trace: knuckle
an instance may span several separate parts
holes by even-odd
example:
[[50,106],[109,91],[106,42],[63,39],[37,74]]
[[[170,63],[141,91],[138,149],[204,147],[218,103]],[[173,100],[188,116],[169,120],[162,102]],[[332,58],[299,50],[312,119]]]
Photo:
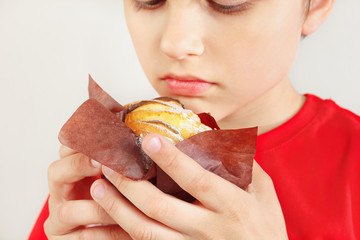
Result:
[[121,238],[122,234],[120,232],[120,228],[116,226],[112,227],[110,227],[108,228],[108,232],[111,240],[112,239],[121,239],[119,240],[123,239]]
[[120,175],[114,179],[113,182],[113,183],[117,189],[127,189],[127,188],[129,184],[129,179],[128,179],[125,177],[121,175]]
[[119,207],[116,201],[112,200],[108,199],[110,200],[106,200],[106,203],[105,201],[104,206],[107,212],[111,213],[118,214]]
[[151,204],[146,205],[148,206],[148,209],[146,211],[148,216],[152,218],[157,219],[167,218],[167,216],[169,216],[173,215],[173,210],[169,204],[164,197],[154,197],[151,203]]
[[149,226],[150,225],[141,224],[143,225],[134,226],[130,234],[133,239],[138,240],[155,240],[156,238],[156,237],[152,230]]
[[189,187],[193,189],[198,192],[208,192],[211,188],[210,182],[208,180],[208,173],[205,169],[204,171],[201,171],[201,173],[194,176],[189,181]]
[[59,149],[59,154],[60,158],[63,158],[70,155],[75,153],[76,151],[72,149],[65,146],[66,145],[61,145]]
[[248,199],[233,197],[234,198],[230,198],[228,202],[224,202],[218,211],[221,213],[221,217],[230,224],[234,224],[238,223],[241,224],[249,220],[251,216],[255,211],[255,210],[252,205],[253,199]]
[[49,165],[47,173],[48,175],[48,180],[54,180],[56,181],[57,172],[56,168],[57,170],[57,167],[59,160],[57,160],[53,162]]
[[63,145],[61,145],[59,149],[59,154],[60,158],[63,158],[66,154],[66,147]]
[[64,202],[64,203],[58,206],[57,213],[57,219],[60,223],[65,224],[69,224],[71,222],[72,218],[72,214],[73,210],[69,202]]
[[170,154],[167,156],[167,160],[163,163],[163,168],[166,169],[171,170],[175,170],[179,168],[178,160],[178,156],[174,154]]
[[47,218],[44,223],[43,226],[45,235],[46,235],[49,239],[51,235],[50,230],[51,232],[51,227],[50,218]]
[[49,195],[48,204],[49,213],[52,213],[55,208],[58,203],[54,197],[52,196],[54,195]]
[[101,221],[107,219],[108,216],[106,212],[99,204],[95,203],[95,213],[99,219]]
[[[244,219],[248,219],[248,208],[238,207],[241,208],[241,215],[239,214],[239,210],[235,208],[234,210],[233,206],[229,208],[228,207],[227,211],[224,211],[227,218],[229,222],[242,223]],[[240,203],[238,201],[235,206],[239,206]]]
[[70,161],[71,167],[72,170],[76,172],[80,171],[84,169],[84,162],[90,160],[84,155],[79,153],[79,154],[74,155],[74,157],[72,157]]
[[239,197],[235,192],[233,195],[228,198],[221,201],[221,205],[218,210],[218,212],[220,212],[224,214],[224,216],[231,221],[236,222],[240,222],[240,217],[239,213],[241,213],[244,217],[248,211],[250,207],[251,206],[247,203],[251,202],[251,200],[244,196]]
[[273,182],[271,178],[268,174],[263,174],[262,177],[262,181],[265,187],[273,187],[273,185],[274,187]]

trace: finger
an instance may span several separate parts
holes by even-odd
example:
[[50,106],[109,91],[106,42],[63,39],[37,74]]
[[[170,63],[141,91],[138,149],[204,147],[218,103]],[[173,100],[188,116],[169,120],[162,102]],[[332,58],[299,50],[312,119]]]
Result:
[[54,235],[59,235],[67,233],[76,228],[80,226],[84,226],[94,224],[115,224],[115,221],[108,215],[106,211],[93,200],[78,200],[76,201],[68,201],[64,203],[59,205],[52,211],[48,222],[47,223],[46,228],[48,232]]
[[77,153],[76,151],[63,145],[61,145],[59,151],[60,158],[64,158],[66,157],[74,154]]
[[99,179],[91,186],[91,192],[93,197],[124,230],[134,239],[150,239],[155,240],[170,239],[177,240],[183,239],[182,235],[178,232],[167,227],[146,216],[127,200],[109,183],[103,179]]
[[227,203],[229,196],[233,196],[237,194],[246,194],[246,191],[239,191],[240,188],[220,177],[202,168],[199,164],[176,148],[173,144],[160,135],[152,134],[146,136],[143,140],[143,148],[150,158],[176,182],[179,186],[198,200],[206,207],[213,210],[217,210]]
[[67,234],[66,235],[52,236],[51,237],[52,240],[77,240],[81,239],[92,240],[132,240],[132,238],[122,229],[117,225],[109,225],[111,226],[107,226],[93,227],[80,229]]
[[[184,233],[191,233],[199,221],[208,217],[208,210],[204,208],[183,201],[169,195],[165,194],[148,181],[135,181],[125,177],[115,172],[104,166],[103,167],[103,171],[108,180],[131,202],[141,211],[149,217],[158,221],[171,228]],[[194,224],[188,224],[191,220]],[[192,216],[190,220],[188,216]]]
[[[101,175],[101,169],[100,165],[93,165],[91,159],[83,154],[78,153],[56,161],[51,164],[48,169],[48,178],[50,194],[54,197],[61,197],[64,193],[61,191],[65,184],[75,183],[76,182],[87,177],[93,176],[97,176]],[[61,194],[61,196],[57,196],[56,194]]]

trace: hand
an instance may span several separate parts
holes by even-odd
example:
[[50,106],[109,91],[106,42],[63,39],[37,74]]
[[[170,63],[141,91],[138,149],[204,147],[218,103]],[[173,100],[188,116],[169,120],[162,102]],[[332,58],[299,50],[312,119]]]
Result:
[[[126,233],[117,225],[114,225],[114,221],[92,198],[90,194],[90,186],[101,174],[101,165],[97,162],[93,161],[86,156],[64,146],[60,146],[60,160],[53,162],[48,169],[48,179],[50,195],[49,202],[49,208],[50,214],[44,225],[44,229],[48,239],[64,239],[68,240],[75,239],[118,239],[124,237],[120,239],[130,239]],[[96,226],[90,227],[91,224],[96,224]]]
[[160,167],[184,189],[199,201],[192,203],[188,203],[163,193],[148,181],[134,181],[120,175],[104,166],[102,171],[115,187],[104,180],[96,180],[91,188],[92,196],[125,231],[134,239],[158,240],[204,239],[287,239],[286,227],[280,206],[270,177],[254,161],[253,174],[253,181],[246,192],[233,184],[204,169],[193,160],[181,152],[171,143],[163,137],[153,134],[143,138],[143,149],[156,163]]

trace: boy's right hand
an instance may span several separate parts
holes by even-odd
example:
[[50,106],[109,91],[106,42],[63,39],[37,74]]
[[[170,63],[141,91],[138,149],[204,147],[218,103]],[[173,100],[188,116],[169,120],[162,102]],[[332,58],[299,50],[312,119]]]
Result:
[[52,163],[48,170],[48,182],[50,194],[49,203],[49,216],[44,225],[44,229],[48,239],[127,239],[131,239],[115,222],[92,198],[90,194],[90,187],[95,180],[102,174],[100,164],[92,160],[88,157],[64,146],[60,146],[60,159]]

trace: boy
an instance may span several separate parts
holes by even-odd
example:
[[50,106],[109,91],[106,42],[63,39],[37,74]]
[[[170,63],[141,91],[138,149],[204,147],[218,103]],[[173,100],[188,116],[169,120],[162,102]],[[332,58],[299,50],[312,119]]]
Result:
[[[297,239],[355,239],[359,237],[360,221],[359,197],[360,118],[328,100],[323,100],[313,95],[301,95],[292,86],[287,76],[295,58],[302,36],[312,34],[325,21],[333,6],[335,0],[205,0],[124,0],[127,23],[138,57],[148,79],[159,95],[177,98],[188,108],[196,112],[211,112],[222,129],[241,128],[259,126],[259,133],[253,173],[253,182],[245,192],[230,183],[204,170],[159,135],[150,135],[143,140],[143,150],[185,190],[199,200],[193,205],[168,196],[146,181],[132,181],[125,178],[85,156],[65,147],[60,149],[60,160],[53,163],[49,168],[49,215],[44,226],[48,239]],[[103,173],[115,186],[95,177]],[[84,227],[96,223],[95,227]]]

